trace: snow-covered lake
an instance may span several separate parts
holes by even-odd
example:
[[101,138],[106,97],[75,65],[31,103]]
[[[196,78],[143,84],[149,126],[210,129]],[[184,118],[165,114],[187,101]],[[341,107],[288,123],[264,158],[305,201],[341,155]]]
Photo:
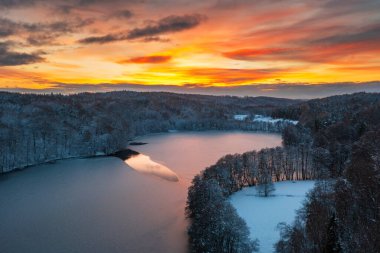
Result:
[[238,214],[245,220],[250,230],[251,236],[260,240],[260,253],[268,253],[273,252],[273,244],[279,240],[279,232],[276,228],[278,223],[285,222],[289,224],[293,222],[296,214],[296,210],[300,208],[306,196],[306,193],[312,189],[315,183],[314,181],[296,181],[294,182],[288,181],[278,182],[274,184],[276,189],[272,194],[275,196],[267,197],[259,197],[256,191],[256,187],[247,187],[236,193],[231,196],[230,200],[232,204],[237,210]]
[[137,140],[149,144],[130,147],[149,158],[150,165],[156,167],[158,163],[173,171],[179,180],[166,180],[156,173],[146,174],[132,169],[120,159],[112,157],[89,159],[72,159],[39,166],[0,177],[0,253],[35,253],[43,252],[66,253],[108,252],[117,253],[134,252],[139,253],[152,252],[159,253],[164,252],[183,253],[187,252],[186,222],[184,212],[188,187],[193,177],[207,166],[215,163],[221,156],[231,153],[240,153],[251,150],[282,145],[280,135],[243,132],[210,132],[172,133],[146,136]]

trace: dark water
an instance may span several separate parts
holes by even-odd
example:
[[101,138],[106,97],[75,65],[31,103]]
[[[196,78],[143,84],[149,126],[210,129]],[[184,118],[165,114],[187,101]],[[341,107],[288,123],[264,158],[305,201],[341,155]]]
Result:
[[133,253],[156,252],[187,252],[186,222],[184,218],[184,208],[186,200],[187,189],[194,175],[207,166],[212,164],[223,155],[230,153],[239,153],[250,150],[281,145],[281,139],[278,135],[241,132],[203,132],[201,133],[178,133],[149,136],[138,140],[149,144],[132,148],[156,163],[163,166],[175,174],[179,180],[169,181],[159,175],[145,171],[141,173],[132,169],[124,162],[117,158],[74,159],[36,167],[18,173],[14,173],[0,179],[0,253],[68,252],[72,253],[103,252],[129,252]]

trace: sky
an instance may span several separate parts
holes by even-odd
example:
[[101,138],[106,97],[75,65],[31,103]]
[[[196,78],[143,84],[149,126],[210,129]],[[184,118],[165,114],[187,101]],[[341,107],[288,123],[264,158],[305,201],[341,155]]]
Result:
[[140,90],[158,90],[193,93],[240,95],[260,95],[307,98],[360,91],[380,91],[380,0],[164,0],[65,0],[0,0],[0,90],[28,92],[54,92],[69,93],[87,91],[104,91],[125,89]]

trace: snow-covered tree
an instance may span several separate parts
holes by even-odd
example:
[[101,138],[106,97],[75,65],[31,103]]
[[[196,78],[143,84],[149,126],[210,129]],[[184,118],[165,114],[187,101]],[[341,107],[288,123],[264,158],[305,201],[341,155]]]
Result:
[[268,164],[264,155],[261,155],[259,159],[258,170],[258,183],[257,190],[260,196],[268,197],[275,189],[273,182],[273,177],[270,169],[269,168]]

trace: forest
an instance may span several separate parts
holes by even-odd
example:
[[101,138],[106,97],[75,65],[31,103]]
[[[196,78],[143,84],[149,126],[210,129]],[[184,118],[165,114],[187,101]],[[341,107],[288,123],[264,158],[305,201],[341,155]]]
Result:
[[[258,242],[250,239],[248,229],[243,220],[238,226],[239,217],[226,198],[243,187],[256,185],[263,187],[263,196],[270,194],[272,182],[286,180],[301,180],[314,179],[318,180],[316,187],[309,193],[303,207],[298,212],[294,224],[279,224],[281,239],[275,246],[277,253],[297,253],[380,252],[380,149],[378,143],[380,143],[380,94],[357,93],[352,95],[344,95],[312,100],[272,111],[272,117],[288,118],[300,121],[297,126],[288,126],[282,130],[283,147],[267,149],[222,157],[216,164],[207,168],[195,177],[189,190],[186,212],[190,220],[189,233],[192,252],[250,252],[258,250]],[[228,245],[221,249],[218,245]],[[210,197],[215,195],[223,197]],[[216,209],[211,213],[210,209]],[[223,229],[219,228],[223,223]]]
[[303,125],[311,130],[313,137],[313,147],[316,151],[316,168],[327,172],[325,177],[309,195],[294,224],[282,224],[281,229],[281,239],[275,247],[278,253],[293,252],[354,252],[363,252],[374,253],[380,250],[380,154],[379,150],[380,132],[380,94],[373,94],[359,93],[352,95],[338,96],[311,101],[303,106],[290,108],[276,113],[298,116]]
[[[247,186],[264,186],[263,196],[270,195],[271,185],[274,181],[318,179],[317,185],[308,195],[304,205],[299,211],[293,224],[279,224],[281,239],[275,246],[278,253],[378,252],[380,239],[380,127],[380,93],[359,93],[305,101],[259,97],[255,98],[245,97],[189,95],[168,93],[145,93],[122,91],[105,93],[86,93],[71,95],[50,94],[46,95],[24,94],[0,92],[0,173],[6,172],[50,161],[72,157],[106,155],[124,149],[133,138],[146,134],[174,130],[229,130],[233,129],[278,132],[282,132],[283,146],[240,154],[227,155],[195,177],[189,190],[186,213],[190,220],[189,237],[193,252],[251,252],[259,249],[259,242],[250,238],[247,226],[227,200],[229,195]],[[234,115],[253,115],[257,114],[298,121],[297,125],[234,120]]]
[[260,122],[237,121],[232,119],[234,114],[269,114],[277,108],[301,102],[296,100],[261,97],[253,98],[247,97],[243,98],[227,96],[211,96],[167,93],[118,91],[105,93],[84,93],[71,95],[51,94],[40,95],[0,92],[0,174],[5,172],[59,159],[74,157],[79,157],[110,154],[127,147],[129,141],[138,136],[171,130],[220,130],[239,129],[246,130],[279,131],[284,128],[284,124],[271,124]]

